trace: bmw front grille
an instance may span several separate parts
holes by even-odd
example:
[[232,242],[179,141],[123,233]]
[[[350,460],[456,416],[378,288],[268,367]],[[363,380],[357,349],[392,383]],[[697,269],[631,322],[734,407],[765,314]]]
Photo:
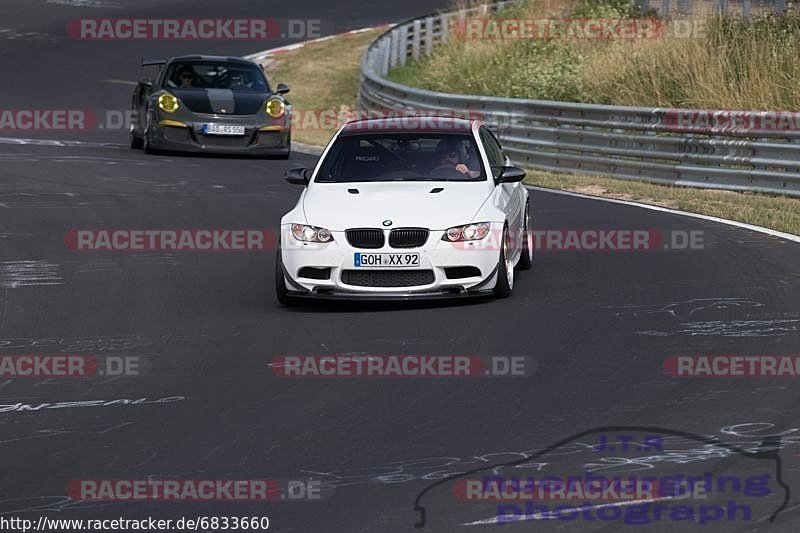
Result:
[[348,229],[345,231],[346,237],[350,245],[356,248],[371,249],[383,248],[385,240],[383,230],[374,228],[357,228],[355,229]]
[[[427,228],[396,228],[389,231],[389,246],[393,248],[417,248],[422,246],[427,242],[430,232]],[[375,249],[382,248],[385,243],[385,234],[384,230],[377,228],[353,228],[345,231],[346,237],[350,245],[356,248],[369,249]]]
[[427,242],[429,235],[429,230],[424,228],[397,228],[390,231],[389,243],[392,248],[415,248],[423,246]]

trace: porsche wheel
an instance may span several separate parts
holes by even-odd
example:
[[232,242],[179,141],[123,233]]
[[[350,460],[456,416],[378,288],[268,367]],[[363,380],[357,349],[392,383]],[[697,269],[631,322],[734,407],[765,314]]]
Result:
[[143,140],[142,147],[143,151],[147,154],[152,154],[156,152],[152,144],[152,121],[149,115],[148,115],[145,128],[143,134]]
[[138,150],[143,148],[143,141],[142,137],[136,134],[135,126],[132,126],[130,132],[129,136],[130,140],[130,148]]

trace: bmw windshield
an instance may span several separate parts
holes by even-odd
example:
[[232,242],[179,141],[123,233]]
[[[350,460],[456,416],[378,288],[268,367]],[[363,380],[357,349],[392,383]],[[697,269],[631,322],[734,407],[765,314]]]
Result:
[[315,180],[322,183],[402,181],[484,181],[486,177],[474,138],[468,133],[382,133],[363,133],[342,135],[335,142],[325,159]]

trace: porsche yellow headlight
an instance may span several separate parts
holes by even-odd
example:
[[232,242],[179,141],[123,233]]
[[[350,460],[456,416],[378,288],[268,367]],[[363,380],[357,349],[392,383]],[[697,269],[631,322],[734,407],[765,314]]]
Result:
[[285,111],[285,104],[282,100],[278,99],[271,99],[267,101],[265,108],[268,115],[273,118],[277,119],[284,115]]
[[179,107],[179,103],[178,99],[173,94],[166,93],[159,96],[158,101],[158,105],[160,109],[166,112],[171,113],[175,112]]

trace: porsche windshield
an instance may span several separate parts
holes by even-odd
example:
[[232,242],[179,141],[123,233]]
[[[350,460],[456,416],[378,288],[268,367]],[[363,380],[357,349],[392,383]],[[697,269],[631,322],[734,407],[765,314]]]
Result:
[[315,181],[321,182],[428,181],[485,181],[485,175],[477,147],[473,137],[467,133],[456,134],[448,133],[365,133],[343,135],[338,138],[326,157]]
[[170,64],[164,78],[163,87],[188,89],[192,88],[207,89],[225,89],[264,92],[269,92],[269,86],[263,73],[258,67],[246,63],[211,61],[177,61]]

